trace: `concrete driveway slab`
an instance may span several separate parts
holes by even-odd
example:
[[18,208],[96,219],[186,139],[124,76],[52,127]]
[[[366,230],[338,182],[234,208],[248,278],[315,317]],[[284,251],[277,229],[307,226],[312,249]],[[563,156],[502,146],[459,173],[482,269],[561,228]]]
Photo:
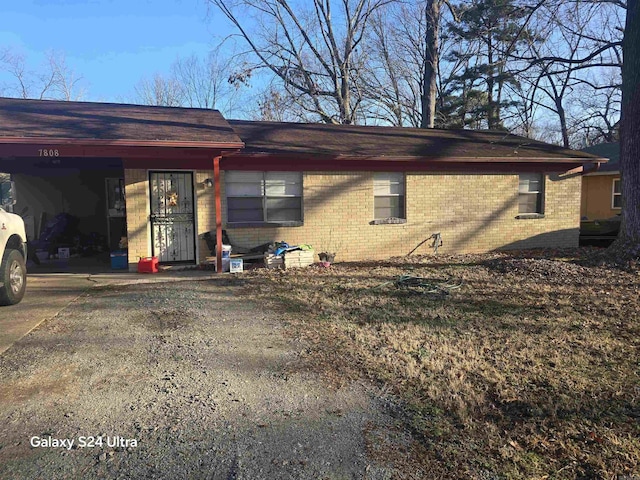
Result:
[[54,317],[89,288],[113,285],[172,282],[190,280],[203,280],[215,277],[217,275],[210,271],[175,271],[149,275],[124,272],[94,274],[76,273],[50,273],[28,274],[27,289],[24,299],[19,304],[0,308],[0,355],[12,346],[16,341],[25,336],[44,321]]
[[26,335],[39,325],[42,321],[54,317],[71,302],[93,285],[86,275],[67,275],[50,274],[46,275],[29,275],[27,281],[27,289],[23,300],[18,304],[10,306],[0,307],[0,355],[8,349],[18,340]]

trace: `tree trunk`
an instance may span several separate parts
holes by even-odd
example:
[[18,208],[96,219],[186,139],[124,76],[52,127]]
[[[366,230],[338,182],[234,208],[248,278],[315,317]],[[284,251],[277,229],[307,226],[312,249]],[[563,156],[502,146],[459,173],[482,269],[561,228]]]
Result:
[[616,259],[624,262],[635,261],[640,257],[640,104],[640,5],[637,0],[627,0],[627,14],[623,48],[624,61],[622,70],[623,92],[621,116],[620,163],[622,179],[622,222],[619,236],[610,249]]
[[494,102],[494,88],[495,80],[494,76],[493,53],[493,48],[490,30],[487,35],[487,53],[488,67],[486,84],[487,82],[487,117],[488,129],[493,130],[498,128],[496,120],[496,106]]
[[440,0],[428,0],[425,10],[426,29],[425,36],[425,55],[422,92],[421,101],[421,128],[434,128],[437,91],[437,80],[439,64],[439,30]]
[[566,118],[566,114],[564,108],[562,104],[562,99],[556,97],[555,101],[556,109],[559,119],[561,128],[561,132],[563,141],[563,145],[565,148],[569,148],[569,138],[567,125]]

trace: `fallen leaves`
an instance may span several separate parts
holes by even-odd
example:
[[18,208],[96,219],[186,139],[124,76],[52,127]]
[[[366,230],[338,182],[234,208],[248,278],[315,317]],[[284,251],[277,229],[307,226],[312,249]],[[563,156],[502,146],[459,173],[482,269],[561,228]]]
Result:
[[[310,268],[284,272],[256,271],[247,273],[247,294],[289,312],[290,331],[304,347],[304,367],[320,371],[337,386],[360,375],[374,380],[398,396],[406,406],[402,420],[426,448],[414,449],[409,464],[426,466],[432,477],[468,478],[504,475],[515,478],[605,478],[640,468],[640,429],[637,412],[640,354],[640,280],[636,274],[602,266],[587,266],[583,261],[591,250],[550,250],[529,252],[494,252],[483,255],[450,255],[401,257],[379,262],[336,264],[330,269]],[[394,280],[404,278],[463,279],[463,287],[451,291],[445,303],[424,295],[412,295],[392,287]],[[374,288],[385,283],[393,288]]]

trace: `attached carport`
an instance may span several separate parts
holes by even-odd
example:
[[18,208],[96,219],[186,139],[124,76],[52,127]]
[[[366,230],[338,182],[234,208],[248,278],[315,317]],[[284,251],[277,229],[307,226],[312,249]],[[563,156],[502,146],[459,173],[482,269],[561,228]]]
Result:
[[72,233],[68,238],[39,244],[41,260],[36,268],[41,271],[56,266],[56,262],[45,260],[45,256],[57,254],[57,247],[67,247],[82,257],[82,261],[72,261],[71,265],[80,263],[97,267],[109,267],[109,251],[118,248],[119,239],[127,235],[124,196],[124,173],[122,160],[118,158],[95,158],[88,162],[83,158],[37,157],[25,157],[18,159],[0,158],[0,171],[10,174],[14,184],[17,201],[12,211],[23,216],[28,238],[33,242],[47,233],[47,227],[74,222],[66,227]]
[[[152,237],[153,193],[149,187],[151,181],[163,172],[190,179],[192,193],[196,188],[196,172],[210,172],[215,181],[215,189],[198,192],[211,198],[206,200],[213,205],[214,192],[219,190],[219,160],[222,155],[242,149],[243,143],[219,112],[213,110],[142,106],[118,104],[29,100],[0,98],[0,172],[10,173],[16,186],[18,200],[13,212],[22,213],[26,209],[28,233],[35,237],[43,232],[45,221],[65,213],[77,219],[81,242],[93,237],[104,237],[107,250],[114,250],[124,231],[129,242],[128,265],[131,271],[139,256],[162,253]],[[194,241],[200,229],[194,212],[192,217]],[[220,205],[217,201],[214,223],[220,221]],[[69,261],[66,271],[73,271],[73,262]]]

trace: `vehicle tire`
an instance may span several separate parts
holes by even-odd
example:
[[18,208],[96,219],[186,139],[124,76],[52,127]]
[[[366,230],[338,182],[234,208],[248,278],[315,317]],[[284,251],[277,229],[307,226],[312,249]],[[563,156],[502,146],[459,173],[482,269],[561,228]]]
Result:
[[22,299],[25,293],[26,287],[26,267],[24,258],[18,250],[12,249],[6,249],[0,267],[0,279],[4,284],[0,289],[0,305],[11,305],[19,303]]

